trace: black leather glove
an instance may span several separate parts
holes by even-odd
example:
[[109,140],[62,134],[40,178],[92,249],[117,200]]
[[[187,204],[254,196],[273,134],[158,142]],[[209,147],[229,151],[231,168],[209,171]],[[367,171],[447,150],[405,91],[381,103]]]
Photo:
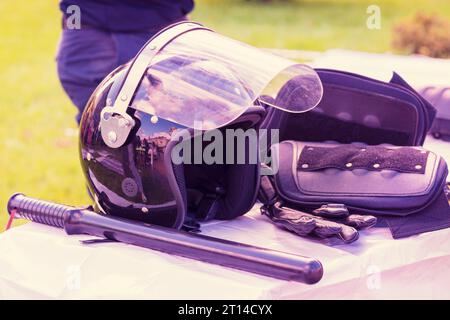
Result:
[[377,221],[376,217],[368,215],[362,215],[350,214],[344,205],[335,204],[326,205],[309,213],[285,207],[283,207],[279,201],[274,204],[269,206],[265,205],[260,210],[273,221],[275,225],[288,230],[302,236],[317,236],[321,238],[337,237],[346,243],[350,243],[356,241],[359,236],[358,230],[371,227],[375,225]]

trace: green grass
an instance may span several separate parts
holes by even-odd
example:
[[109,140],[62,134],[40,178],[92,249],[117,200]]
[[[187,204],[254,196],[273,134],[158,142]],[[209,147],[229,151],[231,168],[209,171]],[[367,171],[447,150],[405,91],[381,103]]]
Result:
[[[2,0],[0,4],[0,137],[0,224],[2,229],[7,216],[5,208],[7,200],[11,194],[18,191],[37,197],[74,205],[80,205],[89,202],[78,160],[76,126],[74,119],[75,111],[59,85],[54,58],[60,31],[60,15],[55,0],[24,1]],[[446,0],[376,1],[382,11],[382,30],[370,32],[365,25],[367,6],[375,1],[322,1],[275,2],[269,5],[253,1],[204,1],[199,1],[191,17],[222,33],[257,46],[309,50],[324,50],[332,48],[344,48],[380,52],[389,51],[390,30],[393,23],[420,10],[435,12],[450,18],[450,3]]]
[[[235,0],[221,1],[210,0],[199,3],[193,17],[219,32],[260,47],[268,47],[309,50],[324,50],[334,48],[342,48],[378,52],[385,52],[390,50],[391,28],[394,23],[419,11],[438,13],[450,19],[450,2],[446,0],[400,0],[332,0],[274,1],[269,5],[257,0],[239,1]],[[369,30],[366,26],[367,13],[366,8],[373,3],[380,7],[382,16],[382,28],[378,30]]]

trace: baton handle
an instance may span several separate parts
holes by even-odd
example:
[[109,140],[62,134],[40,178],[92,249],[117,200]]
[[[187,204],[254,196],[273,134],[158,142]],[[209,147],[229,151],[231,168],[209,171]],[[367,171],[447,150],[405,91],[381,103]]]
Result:
[[15,193],[10,199],[7,206],[8,213],[11,214],[14,210],[16,218],[20,218],[39,223],[59,228],[64,228],[64,222],[67,215],[75,209],[69,206],[36,199],[28,197],[20,193]]

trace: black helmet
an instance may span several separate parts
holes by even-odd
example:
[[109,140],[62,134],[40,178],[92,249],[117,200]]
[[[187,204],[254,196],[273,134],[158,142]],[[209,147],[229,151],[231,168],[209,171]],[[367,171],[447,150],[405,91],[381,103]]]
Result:
[[[259,183],[258,126],[265,113],[261,104],[277,107],[294,112],[303,112],[315,106],[320,100],[322,89],[319,78],[311,68],[270,54],[219,35],[195,23],[183,22],[168,27],[153,37],[129,63],[118,68],[105,78],[92,95],[81,120],[80,148],[82,167],[99,212],[179,229],[189,218],[200,220],[213,218],[230,219],[245,213],[254,205]],[[312,102],[288,105],[275,103],[273,98],[288,80],[303,76],[316,80],[315,92],[311,92]],[[235,132],[244,133],[245,139],[236,144],[239,139]],[[206,152],[213,156],[213,161],[201,158]]]

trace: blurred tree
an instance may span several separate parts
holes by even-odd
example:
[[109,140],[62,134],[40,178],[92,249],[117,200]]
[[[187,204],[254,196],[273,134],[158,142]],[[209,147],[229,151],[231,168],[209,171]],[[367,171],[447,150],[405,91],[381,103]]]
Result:
[[450,21],[443,18],[435,14],[427,14],[418,12],[415,16],[393,26],[393,39],[392,44],[394,48],[410,54],[420,54],[432,57],[441,58],[450,58]]

